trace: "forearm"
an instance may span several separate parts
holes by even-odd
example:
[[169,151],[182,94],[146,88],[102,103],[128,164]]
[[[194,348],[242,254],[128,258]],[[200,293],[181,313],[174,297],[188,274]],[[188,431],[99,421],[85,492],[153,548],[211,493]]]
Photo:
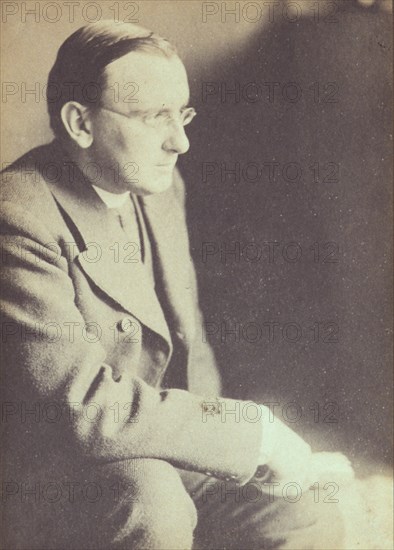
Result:
[[[58,425],[31,426],[37,430],[48,430],[60,446],[66,441],[81,460],[103,461],[137,457],[162,458],[182,468],[211,473],[219,477],[232,477],[242,482],[252,477],[257,466],[261,434],[257,424],[220,414],[206,414],[207,403],[216,400],[180,390],[158,391],[133,374],[133,364],[121,379],[113,380],[111,365],[106,364],[107,354],[100,341],[93,343],[82,337],[72,340],[65,330],[53,341],[49,330],[36,335],[37,326],[85,326],[85,321],[76,305],[75,289],[68,273],[68,265],[60,250],[54,250],[55,239],[38,220],[31,218],[27,212],[18,212],[15,208],[7,217],[11,222],[3,242],[3,311],[2,328],[7,332],[3,336],[3,381],[12,397],[16,395],[27,402],[55,403],[70,410],[71,414]],[[221,400],[223,410],[234,410],[235,403],[230,400]],[[19,236],[23,225],[24,237]],[[52,243],[50,250],[45,243]]]

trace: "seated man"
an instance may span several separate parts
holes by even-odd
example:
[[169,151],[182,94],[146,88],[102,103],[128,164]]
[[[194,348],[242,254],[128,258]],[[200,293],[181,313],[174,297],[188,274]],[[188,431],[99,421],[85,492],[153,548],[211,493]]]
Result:
[[342,455],[314,454],[306,443],[260,405],[220,398],[220,381],[211,350],[199,335],[201,321],[185,221],[183,182],[175,168],[178,156],[188,150],[189,144],[184,129],[196,113],[189,105],[189,89],[185,69],[174,49],[165,39],[134,25],[101,21],[78,30],[63,43],[49,77],[47,92],[49,117],[55,136],[53,143],[32,150],[3,172],[2,199],[2,398],[4,453],[3,514],[4,547],[16,549],[167,548],[340,548],[342,523],[334,506],[320,506],[309,486],[323,479],[325,469],[332,472],[331,483],[353,476],[351,467]]

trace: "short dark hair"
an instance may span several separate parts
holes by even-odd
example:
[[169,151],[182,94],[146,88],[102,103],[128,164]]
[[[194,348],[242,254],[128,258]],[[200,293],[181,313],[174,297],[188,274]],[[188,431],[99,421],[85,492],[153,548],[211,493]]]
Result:
[[60,48],[55,62],[49,74],[46,98],[51,127],[57,137],[65,136],[65,131],[60,114],[63,105],[69,101],[76,101],[86,106],[93,106],[99,104],[101,92],[106,87],[105,69],[107,65],[119,58],[133,51],[144,51],[163,55],[170,57],[177,54],[175,47],[166,39],[142,27],[129,23],[119,23],[109,20],[104,20],[82,27],[67,38]]

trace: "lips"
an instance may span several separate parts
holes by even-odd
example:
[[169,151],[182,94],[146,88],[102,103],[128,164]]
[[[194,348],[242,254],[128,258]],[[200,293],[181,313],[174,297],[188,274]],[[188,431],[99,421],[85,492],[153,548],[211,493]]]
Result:
[[174,168],[176,164],[178,157],[178,155],[174,156],[172,156],[170,161],[159,163],[155,166],[165,168],[163,167],[170,168]]

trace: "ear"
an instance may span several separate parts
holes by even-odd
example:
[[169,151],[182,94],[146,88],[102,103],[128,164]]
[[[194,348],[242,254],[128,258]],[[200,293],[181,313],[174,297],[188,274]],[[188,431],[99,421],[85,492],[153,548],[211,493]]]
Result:
[[63,124],[70,137],[83,149],[89,148],[93,142],[92,125],[88,115],[88,108],[75,101],[69,101],[63,105],[60,113]]

